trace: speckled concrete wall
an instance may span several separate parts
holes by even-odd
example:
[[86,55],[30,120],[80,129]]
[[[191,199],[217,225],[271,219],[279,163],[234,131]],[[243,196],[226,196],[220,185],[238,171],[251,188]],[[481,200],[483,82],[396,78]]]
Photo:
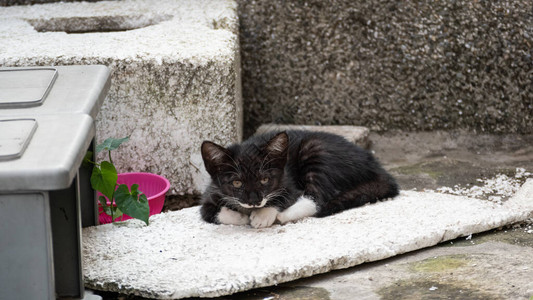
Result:
[[200,146],[203,140],[214,140],[223,145],[240,140],[242,124],[240,91],[236,91],[239,70],[234,59],[215,59],[204,65],[188,62],[170,60],[159,64],[153,61],[119,61],[111,62],[110,66],[115,70],[109,94],[99,114],[97,121],[97,133],[100,141],[108,137],[120,137],[130,135],[130,141],[113,153],[113,158],[120,172],[144,171],[164,175],[171,183],[171,194],[189,194],[202,192],[208,176],[204,168],[200,152]]
[[239,6],[241,47],[243,64],[243,88],[246,134],[250,134],[259,124],[271,122],[306,124],[348,124],[369,126],[373,130],[381,131],[398,128],[403,130],[462,129],[492,132],[533,133],[533,0],[478,1],[456,0],[435,1],[429,0],[413,1],[344,0],[328,1],[248,1],[240,0]]

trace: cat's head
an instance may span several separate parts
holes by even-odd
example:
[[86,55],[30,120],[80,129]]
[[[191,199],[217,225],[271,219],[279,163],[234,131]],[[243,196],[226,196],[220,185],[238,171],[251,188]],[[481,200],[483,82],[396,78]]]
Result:
[[268,202],[273,200],[283,192],[283,184],[284,168],[287,161],[289,140],[286,132],[281,132],[267,141],[255,141],[231,146],[226,148],[209,141],[204,141],[201,148],[202,155],[207,172],[211,175],[212,183],[224,197],[227,203],[247,208],[257,208],[265,206]]

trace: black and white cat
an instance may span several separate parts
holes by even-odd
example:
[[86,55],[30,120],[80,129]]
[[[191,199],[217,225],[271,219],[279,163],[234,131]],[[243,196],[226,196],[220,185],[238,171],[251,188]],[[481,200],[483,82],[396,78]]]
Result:
[[288,131],[254,136],[240,144],[235,144],[226,148],[209,141],[204,141],[201,148],[202,155],[206,169],[212,180],[210,185],[202,196],[201,216],[207,222],[223,224],[248,225],[258,228],[271,226],[276,221],[282,224],[311,216],[322,217],[331,215],[344,210],[398,195],[398,186],[393,177],[386,172],[369,152],[360,148],[337,135],[321,132],[299,131]]

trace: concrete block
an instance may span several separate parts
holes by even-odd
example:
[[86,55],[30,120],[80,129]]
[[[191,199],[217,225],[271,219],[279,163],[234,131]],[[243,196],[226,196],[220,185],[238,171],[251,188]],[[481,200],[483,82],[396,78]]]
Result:
[[97,119],[97,131],[98,143],[108,137],[130,136],[131,140],[112,155],[120,172],[143,171],[158,173],[168,178],[172,184],[170,194],[200,193],[205,178],[199,148],[202,141],[208,139],[224,144],[240,140],[242,135],[242,111],[240,77],[240,61],[237,30],[236,2],[223,0],[201,1],[186,0],[172,1],[126,0],[118,1],[60,3],[26,6],[0,7],[0,66],[15,66],[91,64],[104,64],[112,69],[112,87]]
[[337,126],[333,125],[329,126],[296,125],[280,124],[263,124],[257,129],[255,134],[260,134],[272,131],[295,130],[301,130],[318,131],[331,133],[336,134],[342,136],[351,142],[363,148],[369,148],[370,144],[369,137],[369,129],[365,127],[357,126]]
[[[148,227],[137,220],[127,220],[121,227],[110,224],[83,229],[84,270],[86,286],[98,290],[115,291],[149,298],[168,299],[221,296],[260,287],[270,286],[297,279],[382,259],[427,247],[446,241],[525,220],[533,215],[533,180],[529,179],[513,197],[503,204],[467,197],[428,192],[404,191],[395,199],[353,209],[325,218],[306,218],[291,224],[277,225],[259,230],[248,226],[216,225],[203,222],[199,216],[199,206],[152,216]],[[179,226],[180,230],[168,230]]]
[[384,1],[373,0],[296,1],[253,1],[239,0],[240,34],[243,65],[243,94],[247,134],[252,134],[260,124],[273,122],[280,123],[318,125],[352,125],[367,126],[373,131],[386,131],[392,129],[410,130],[463,129],[494,133],[533,133],[533,83],[531,75],[532,66],[533,25],[532,21],[533,1],[526,0],[478,1],[462,0],[452,1]]

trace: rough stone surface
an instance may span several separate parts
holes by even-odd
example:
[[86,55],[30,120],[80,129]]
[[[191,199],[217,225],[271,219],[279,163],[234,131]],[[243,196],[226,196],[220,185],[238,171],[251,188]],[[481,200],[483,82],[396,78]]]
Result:
[[359,146],[365,148],[369,148],[370,142],[368,138],[369,134],[369,130],[365,127],[355,126],[322,126],[300,125],[293,125],[271,124],[263,124],[256,130],[255,134],[261,134],[267,132],[273,131],[294,130],[300,130],[319,131],[331,133],[336,134],[342,136],[351,142]]
[[346,0],[328,1],[244,1],[239,1],[240,33],[243,67],[243,94],[247,135],[264,123],[362,125],[378,132],[396,128],[404,130],[426,130],[459,128],[485,132],[533,133],[533,14],[533,2],[529,0],[477,1],[458,0],[434,1],[380,1],[374,0],[354,1]]
[[184,0],[176,1],[158,1],[157,5],[147,0],[128,0],[95,2],[60,3],[26,6],[0,7],[0,66],[104,64],[113,70],[111,88],[97,120],[97,134],[99,142],[108,137],[130,136],[130,141],[113,153],[115,162],[120,172],[143,171],[161,174],[171,181],[171,194],[196,193],[201,191],[205,176],[199,150],[202,141],[207,138],[222,144],[239,141],[242,135],[242,108],[240,88],[240,60],[238,43],[236,2],[223,0],[203,1]]
[[136,220],[130,220],[118,225],[109,224],[83,229],[83,261],[86,286],[93,289],[114,291],[146,297],[164,299],[196,296],[207,297],[226,295],[241,291],[264,286],[268,286],[337,269],[341,269],[434,245],[438,243],[527,219],[533,215],[533,180],[528,180],[513,198],[502,204],[460,196],[410,191],[404,191],[395,199],[346,211],[326,218],[307,218],[291,224],[274,226],[259,230],[246,226],[216,225],[205,223],[200,219],[198,207],[152,216],[150,226],[145,226]]

